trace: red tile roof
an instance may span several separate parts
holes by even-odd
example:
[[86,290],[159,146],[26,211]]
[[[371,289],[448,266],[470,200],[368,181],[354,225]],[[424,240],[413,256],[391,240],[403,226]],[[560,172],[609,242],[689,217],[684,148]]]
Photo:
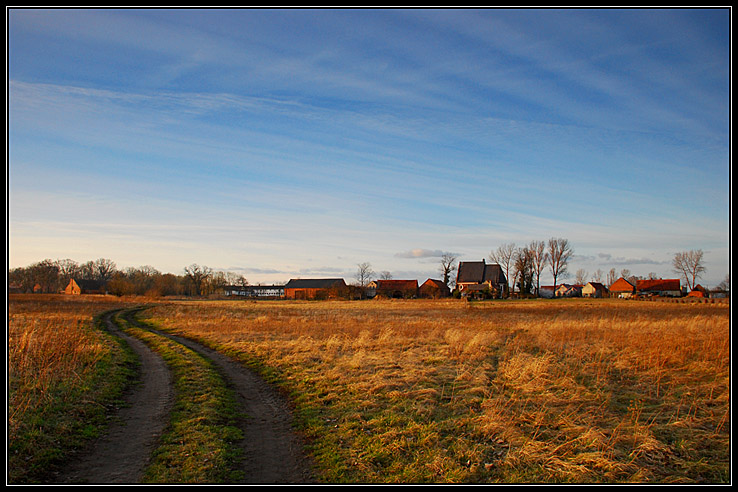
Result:
[[634,286],[629,282],[625,279],[621,277],[611,285],[609,290],[612,292],[634,292]]

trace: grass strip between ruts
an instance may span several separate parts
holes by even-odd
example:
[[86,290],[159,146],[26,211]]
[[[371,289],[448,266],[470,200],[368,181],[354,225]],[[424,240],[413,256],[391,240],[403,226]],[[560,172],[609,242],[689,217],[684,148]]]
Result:
[[238,412],[233,394],[211,361],[192,350],[162,335],[151,331],[155,326],[135,318],[135,309],[117,317],[117,321],[126,332],[138,338],[163,357],[172,372],[175,389],[175,401],[170,420],[142,480],[149,483],[230,483],[238,481],[242,475],[237,466],[241,459],[240,451],[235,443],[243,436],[236,424],[240,416]]

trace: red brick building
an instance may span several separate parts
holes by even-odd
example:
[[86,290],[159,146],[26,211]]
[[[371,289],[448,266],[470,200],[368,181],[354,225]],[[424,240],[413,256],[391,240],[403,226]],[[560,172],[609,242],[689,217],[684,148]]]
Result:
[[639,295],[651,295],[663,297],[679,297],[683,294],[681,292],[680,279],[648,279],[644,280],[636,280],[636,293]]
[[368,287],[374,294],[376,296],[387,298],[410,298],[417,297],[418,293],[418,284],[417,280],[376,280],[369,283]]
[[442,280],[428,279],[419,288],[418,296],[424,298],[434,298],[432,299],[442,298],[450,296],[450,289]]
[[336,298],[345,294],[347,287],[345,281],[341,278],[328,278],[326,279],[291,279],[284,287],[284,297],[288,299],[321,299]]
[[635,286],[631,283],[622,277],[609,286],[610,297],[632,297],[635,293]]

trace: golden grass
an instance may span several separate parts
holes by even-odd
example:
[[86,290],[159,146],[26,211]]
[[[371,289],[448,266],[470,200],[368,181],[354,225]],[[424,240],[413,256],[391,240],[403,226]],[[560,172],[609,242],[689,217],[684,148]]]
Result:
[[[574,299],[555,301],[497,301],[467,305],[458,301],[251,302],[247,301],[187,301],[157,305],[148,311],[159,325],[205,341],[257,368],[290,393],[302,431],[308,436],[324,480],[334,482],[660,482],[724,483],[730,480],[730,321],[728,304],[677,304]],[[12,296],[8,311],[9,451],[21,430],[32,447],[58,402],[77,398],[112,346],[89,322],[94,314],[132,302],[105,297],[73,299],[56,296]],[[57,427],[72,425],[60,419]]]
[[212,344],[262,368],[292,394],[305,432],[313,439],[313,450],[328,482],[723,482],[729,480],[729,310],[726,305],[645,303],[616,300],[502,301],[466,305],[458,301],[416,301],[314,302],[187,302],[158,306],[151,311],[158,324]]
[[110,350],[108,344],[101,338],[101,333],[92,327],[92,317],[112,306],[109,301],[92,303],[66,302],[63,298],[52,296],[30,296],[14,296],[8,311],[8,374],[10,391],[9,412],[9,437],[13,436],[19,417],[32,405],[39,405],[52,396],[50,390],[63,384],[71,389],[74,382],[83,380],[86,373],[94,368],[95,364]]
[[124,384],[126,359],[117,343],[94,325],[93,318],[102,312],[121,305],[121,301],[113,298],[71,298],[52,295],[11,295],[8,304],[8,338],[7,342],[8,394],[8,478],[13,483],[48,479],[48,475],[68,451],[96,433],[103,414],[102,406],[114,400]]

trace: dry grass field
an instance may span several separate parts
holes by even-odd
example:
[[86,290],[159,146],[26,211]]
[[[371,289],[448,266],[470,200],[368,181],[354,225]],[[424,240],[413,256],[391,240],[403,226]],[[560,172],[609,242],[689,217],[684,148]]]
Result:
[[[727,304],[687,304],[609,300],[566,299],[464,303],[460,301],[184,301],[153,303],[143,314],[160,327],[203,341],[253,367],[289,394],[301,432],[308,438],[321,480],[338,483],[505,482],[523,483],[590,482],[727,483],[730,479],[730,310]],[[35,464],[42,466],[65,452],[61,444],[80,412],[78,402],[101,398],[100,376],[115,372],[109,365],[122,363],[114,342],[91,321],[100,312],[142,301],[100,297],[22,296],[8,302],[8,402],[9,474],[21,469],[31,478]]]
[[18,295],[9,303],[8,318],[8,379],[10,390],[9,436],[13,436],[19,416],[30,407],[39,406],[53,396],[59,396],[58,391],[74,392],[71,381],[83,379],[110,350],[102,338],[103,334],[92,326],[93,316],[112,307],[120,306],[120,302],[113,298],[86,298],[85,301],[94,299],[98,302],[64,302],[65,298],[58,296]]
[[158,325],[209,343],[253,366],[291,395],[302,431],[308,437],[323,480],[334,482],[595,482],[724,483],[730,480],[730,317],[728,304],[673,304],[657,302],[570,299],[566,300],[497,301],[467,304],[457,301],[274,302],[199,301],[157,305],[147,312]]
[[81,443],[80,439],[94,437],[105,420],[105,406],[113,403],[119,396],[129,372],[126,366],[129,360],[120,345],[94,323],[95,316],[107,310],[123,306],[123,301],[114,297],[91,296],[76,298],[54,295],[13,295],[8,303],[7,376],[8,398],[7,402],[8,478],[11,482],[35,481],[47,475],[52,467],[62,459],[67,452]]

